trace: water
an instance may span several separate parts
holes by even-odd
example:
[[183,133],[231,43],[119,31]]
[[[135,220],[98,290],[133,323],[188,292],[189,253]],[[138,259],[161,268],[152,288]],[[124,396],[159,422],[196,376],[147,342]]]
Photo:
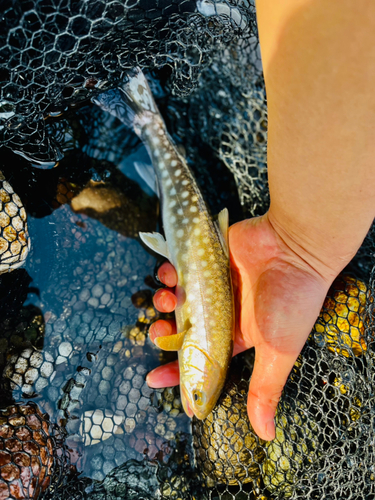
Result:
[[[14,414],[0,413],[0,444],[5,443],[7,428],[15,429],[18,438],[5,446],[15,446],[9,462],[0,470],[0,500],[10,497],[1,488],[4,484],[17,488],[18,498],[50,498],[67,500],[152,499],[263,499],[279,495],[272,484],[298,498],[306,498],[306,473],[314,484],[322,483],[325,491],[344,480],[348,489],[359,482],[344,472],[352,455],[361,465],[350,469],[366,474],[366,465],[373,462],[373,441],[368,431],[372,425],[367,408],[373,404],[372,373],[372,348],[369,343],[366,355],[351,352],[350,360],[344,356],[337,364],[337,353],[322,336],[313,336],[302,355],[302,362],[291,375],[280,411],[293,432],[281,433],[279,448],[264,446],[246,425],[246,418],[231,421],[221,417],[227,408],[246,413],[246,407],[230,403],[219,407],[215,430],[194,428],[195,448],[200,454],[201,469],[195,468],[189,419],[183,414],[178,389],[150,390],[145,382],[146,372],[172,358],[152,345],[147,336],[148,325],[159,316],[152,306],[152,293],[158,287],[154,275],[158,260],[139,243],[138,232],[158,230],[159,212],[157,199],[135,169],[135,161],[147,161],[147,156],[132,132],[94,107],[85,107],[55,122],[65,157],[51,170],[36,169],[24,158],[3,148],[0,158],[0,169],[24,202],[28,213],[32,249],[25,268],[0,277],[0,369],[3,376],[0,381],[1,406]],[[214,214],[227,205],[233,223],[242,217],[233,179],[200,136],[187,126],[178,118],[168,125],[171,131],[186,132],[188,159]],[[204,489],[198,473],[217,466],[216,478],[229,477],[233,464],[239,463],[251,481],[238,480]],[[34,461],[33,477],[41,480],[39,490],[33,489],[27,460],[16,467],[16,450],[21,444]],[[31,402],[31,425],[44,425],[43,435],[23,424],[22,406]],[[331,455],[327,462],[313,454],[321,442]],[[240,449],[243,435],[252,438],[248,449]],[[374,476],[371,471],[366,478],[369,490],[373,491]],[[334,480],[326,484],[325,470],[334,470]],[[310,453],[306,467],[301,467],[306,445]],[[227,449],[225,439],[232,442],[235,433],[235,444]],[[0,453],[0,460],[8,460],[8,451]],[[345,368],[353,380],[340,373]],[[206,445],[220,435],[221,441]],[[249,374],[240,382],[248,383]],[[356,393],[348,396],[348,387]]]
[[[158,286],[153,277],[158,261],[141,244],[137,236],[139,231],[150,231],[158,229],[158,205],[156,197],[134,168],[134,160],[147,161],[147,154],[139,148],[123,154],[121,142],[118,151],[107,150],[90,138],[90,149],[86,142],[78,149],[69,150],[59,166],[50,171],[36,170],[19,157],[8,152],[5,159],[12,159],[12,169],[4,162],[3,169],[26,205],[32,247],[24,270],[7,275],[1,279],[7,300],[19,290],[12,307],[2,319],[9,327],[3,339],[1,357],[3,408],[14,402],[18,404],[36,403],[63,434],[63,467],[73,466],[65,480],[68,486],[62,491],[50,482],[44,493],[55,498],[72,498],[74,488],[78,483],[94,499],[97,485],[112,473],[117,481],[121,474],[118,470],[135,464],[151,476],[147,486],[154,484],[156,496],[162,483],[155,478],[171,460],[176,464],[176,454],[183,457],[181,467],[190,467],[191,458],[185,450],[189,442],[190,424],[182,409],[178,389],[154,391],[148,388],[144,378],[149,370],[169,360],[148,340],[147,327],[159,315],[152,305],[152,293]],[[130,472],[124,481],[137,490],[143,486]],[[80,214],[71,209],[79,199]],[[83,155],[84,150],[92,152],[90,156]]]

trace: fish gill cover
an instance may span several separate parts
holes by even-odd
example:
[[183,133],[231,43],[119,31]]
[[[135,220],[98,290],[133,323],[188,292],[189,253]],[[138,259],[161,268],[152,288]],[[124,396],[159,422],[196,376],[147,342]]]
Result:
[[[253,2],[239,0],[0,0],[0,121],[1,169],[25,202],[34,246],[26,268],[0,278],[0,359],[2,408],[0,412],[0,499],[32,498],[109,500],[120,499],[252,500],[281,499],[371,499],[375,496],[374,417],[373,273],[374,233],[370,233],[350,268],[358,277],[339,278],[332,287],[312,333],[291,374],[278,409],[276,439],[270,444],[256,438],[247,419],[245,401],[252,364],[252,352],[233,362],[229,380],[214,412],[203,422],[193,421],[191,439],[177,389],[150,390],[144,380],[147,371],[166,359],[147,342],[147,326],[157,315],[150,302],[153,278],[144,279],[156,262],[131,238],[156,226],[157,212],[155,200],[115,168],[140,149],[137,139],[114,119],[88,103],[92,96],[116,86],[136,64],[148,73],[154,93],[171,135],[183,148],[214,213],[227,204],[233,219],[265,213],[269,203],[266,170],[267,113]],[[49,167],[58,162],[59,167],[44,172],[33,167]]]

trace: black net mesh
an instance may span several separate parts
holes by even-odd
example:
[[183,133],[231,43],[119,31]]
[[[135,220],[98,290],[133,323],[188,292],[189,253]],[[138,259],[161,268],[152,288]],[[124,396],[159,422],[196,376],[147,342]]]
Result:
[[[367,308],[372,307],[372,299],[367,294],[367,287],[363,282],[350,277],[336,279],[329,292],[320,315],[310,336],[289,377],[276,415],[276,439],[269,443],[260,440],[253,432],[246,414],[246,401],[253,360],[251,356],[233,361],[231,377],[218,405],[205,422],[193,421],[193,432],[197,461],[208,486],[212,488],[207,498],[215,498],[226,490],[227,498],[262,498],[364,498],[372,498],[374,478],[369,469],[374,454],[372,433],[367,431],[372,428],[373,389],[371,385],[373,366],[372,337],[365,334],[364,322]],[[218,487],[217,483],[228,485]]]
[[[227,205],[233,221],[265,212],[269,203],[266,166],[267,114],[253,3],[247,0],[1,0],[0,35],[0,168],[24,203],[31,220],[30,232],[36,241],[28,269],[35,283],[47,282],[42,292],[32,288],[25,269],[0,277],[0,367],[1,371],[0,454],[0,500],[24,498],[113,500],[117,499],[256,500],[275,499],[373,499],[375,487],[373,428],[374,385],[373,310],[373,274],[374,235],[372,231],[348,269],[357,276],[339,278],[332,287],[310,337],[289,378],[277,414],[277,437],[271,444],[260,440],[253,432],[246,413],[246,396],[253,363],[252,351],[233,361],[227,385],[213,413],[203,422],[193,420],[192,428],[182,411],[178,388],[153,391],[145,383],[146,372],[171,358],[148,343],[147,327],[158,315],[151,305],[152,291],[159,286],[151,275],[156,261],[134,241],[140,231],[154,231],[158,216],[155,196],[142,190],[129,176],[132,154],[142,154],[137,137],[112,117],[90,104],[89,99],[103,90],[115,87],[136,64],[148,73],[152,89],[169,130],[193,169],[214,214]],[[23,302],[33,293],[40,296],[41,308]],[[59,162],[54,170],[36,170],[35,166],[48,168]],[[50,306],[50,296],[58,305]]]
[[[2,18],[0,30],[0,59],[2,144],[11,144],[13,149],[41,158],[45,155],[56,161],[60,156],[58,142],[46,132],[45,121],[63,113],[71,105],[76,105],[102,89],[112,87],[124,76],[124,72],[137,65],[153,69],[167,66],[173,71],[169,87],[180,95],[186,94],[196,86],[200,74],[211,62],[214,54],[245,31],[249,34],[255,16],[246,7],[246,2],[236,6],[223,1],[219,4],[223,14],[217,17],[214,2],[188,0],[178,1],[173,0],[73,1],[54,2],[45,0],[20,2],[3,0],[1,4]],[[198,14],[198,5],[205,15]]]

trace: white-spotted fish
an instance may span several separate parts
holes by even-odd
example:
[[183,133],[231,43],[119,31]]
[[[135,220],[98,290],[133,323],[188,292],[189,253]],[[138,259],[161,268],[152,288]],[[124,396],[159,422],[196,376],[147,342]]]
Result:
[[143,73],[137,68],[126,84],[115,90],[101,94],[94,102],[126,123],[130,122],[148,150],[156,173],[161,202],[165,239],[160,233],[140,233],[141,240],[151,249],[170,260],[176,269],[178,277],[176,319],[178,332],[173,336],[156,338],[155,344],[164,349],[178,351],[182,405],[188,415],[203,419],[211,412],[222,390],[232,355],[234,328],[234,312],[229,260],[228,237],[228,209],[222,210],[215,223],[211,217],[195,180],[184,159],[179,153],[167,131]]

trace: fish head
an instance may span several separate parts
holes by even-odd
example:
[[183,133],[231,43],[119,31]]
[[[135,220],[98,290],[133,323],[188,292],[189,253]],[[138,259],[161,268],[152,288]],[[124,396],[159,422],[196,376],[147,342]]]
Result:
[[193,345],[187,345],[179,353],[180,382],[181,396],[182,403],[185,411],[189,417],[195,416],[201,420],[206,418],[212,411],[220,395],[226,378],[226,374],[222,367],[203,350]]

